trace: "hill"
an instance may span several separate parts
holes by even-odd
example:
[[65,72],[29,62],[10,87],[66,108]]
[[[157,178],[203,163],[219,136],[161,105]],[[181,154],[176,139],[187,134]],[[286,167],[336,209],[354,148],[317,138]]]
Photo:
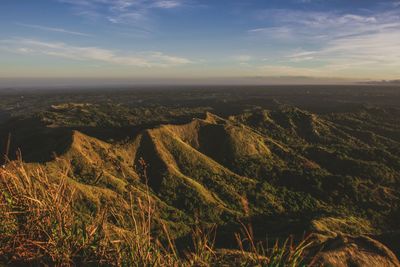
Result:
[[[19,148],[24,158],[28,159],[24,165],[28,170],[40,167],[54,181],[64,175],[68,184],[76,191],[74,209],[87,221],[104,209],[117,210],[122,217],[130,213],[130,198],[134,195],[143,198],[147,195],[153,200],[160,220],[154,226],[154,231],[160,231],[164,223],[168,226],[172,238],[183,244],[192,229],[200,220],[205,226],[218,225],[216,245],[220,247],[229,247],[242,221],[251,224],[255,240],[262,240],[266,235],[270,238],[285,238],[290,235],[299,237],[306,233],[356,235],[368,235],[376,238],[398,230],[400,218],[399,202],[400,168],[400,134],[398,110],[364,107],[355,112],[318,115],[292,106],[282,105],[278,109],[268,110],[257,108],[224,118],[208,112],[190,121],[179,124],[161,124],[125,133],[126,138],[103,138],[101,134],[90,135],[91,131],[76,127],[65,127],[65,116],[50,122],[49,117],[56,118],[48,113],[35,118],[12,119],[2,125],[1,133],[12,132],[11,149],[14,153]],[[59,114],[60,110],[71,106],[53,107],[49,111]],[[113,130],[103,126],[99,131],[112,134]],[[396,245],[382,239],[395,251],[399,249]],[[129,127],[119,127],[116,135],[120,136],[122,129],[129,131]],[[73,105],[73,110],[92,107]],[[73,120],[78,125],[80,117],[76,114]],[[117,223],[110,219],[110,225],[122,227]]]

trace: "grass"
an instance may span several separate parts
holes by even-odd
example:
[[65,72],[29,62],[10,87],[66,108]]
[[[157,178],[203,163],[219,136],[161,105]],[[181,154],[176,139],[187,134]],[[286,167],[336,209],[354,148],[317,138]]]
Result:
[[282,242],[276,240],[272,248],[268,248],[260,242],[256,243],[250,226],[242,225],[243,227],[242,234],[236,234],[237,241],[244,260],[241,263],[242,266],[266,266],[270,267],[289,266],[293,267],[298,266],[312,266],[313,259],[308,258],[307,253],[307,248],[309,248],[313,245],[313,241],[309,238],[306,238],[297,244],[294,241],[293,237],[289,237]]
[[[0,246],[0,253],[1,261],[11,265],[18,264],[41,265],[55,265],[59,266],[83,264],[129,266],[137,264],[141,266],[154,265],[160,266],[169,265],[177,258],[175,253],[165,247],[156,239],[151,234],[154,206],[148,193],[146,198],[135,198],[132,194],[129,202],[131,214],[121,214],[118,210],[103,208],[89,220],[85,220],[84,216],[75,211],[75,191],[68,181],[68,167],[55,179],[50,178],[40,167],[28,171],[21,161],[16,161],[8,164],[6,168],[0,170],[1,207]],[[115,223],[110,223],[111,218]]]
[[[68,183],[70,167],[67,163],[57,177],[51,176],[39,166],[27,167],[21,160],[8,163],[5,168],[0,169],[0,221],[0,263],[8,265],[63,266],[89,265],[98,266],[217,266],[226,255],[215,248],[215,227],[207,228],[195,227],[192,232],[193,248],[179,252],[169,232],[168,227],[157,215],[155,203],[148,191],[140,198],[132,192],[128,192],[127,204],[130,211],[104,206],[87,219],[88,214],[79,213],[75,208],[77,195],[72,183]],[[276,244],[271,250],[255,244],[250,228],[244,227],[245,238],[237,234],[241,266],[299,266],[303,262],[304,252],[310,243],[306,240],[296,247],[288,240],[282,245]],[[155,224],[160,225],[161,233],[155,234]],[[244,243],[251,244],[248,250]],[[143,175],[147,175],[144,167]]]

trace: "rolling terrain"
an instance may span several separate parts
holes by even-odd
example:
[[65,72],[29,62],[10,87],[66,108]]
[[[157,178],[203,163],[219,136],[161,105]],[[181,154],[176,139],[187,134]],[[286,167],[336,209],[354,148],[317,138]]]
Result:
[[[81,103],[66,103],[54,105],[29,116],[15,116],[8,118],[0,125],[1,151],[7,151],[8,159],[15,160],[20,155],[27,170],[39,167],[54,180],[66,176],[66,182],[77,192],[74,207],[84,221],[88,221],[105,208],[129,215],[129,199],[134,195],[145,198],[147,193],[154,201],[159,219],[153,230],[160,231],[162,225],[168,225],[172,237],[178,245],[186,244],[192,228],[200,222],[206,226],[217,225],[216,246],[222,248],[233,248],[235,241],[234,235],[244,223],[251,224],[256,241],[283,239],[291,235],[298,239],[313,233],[325,236],[349,235],[354,236],[365,235],[381,241],[398,255],[399,251],[398,243],[400,214],[400,110],[394,107],[358,106],[350,111],[316,113],[277,101],[271,109],[260,107],[244,108],[230,115],[214,113],[211,108],[163,109],[157,111],[133,110],[120,105]],[[110,217],[108,222],[115,227],[122,227]],[[10,148],[6,149],[9,132]]]
[[[71,163],[71,179],[82,185],[110,191],[114,194],[123,194],[125,186],[133,184],[139,187],[143,182],[143,172],[152,191],[162,203],[190,217],[197,213],[204,220],[212,222],[225,222],[236,217],[244,216],[243,201],[248,202],[249,210],[247,216],[285,216],[304,213],[309,215],[326,213],[326,216],[336,216],[341,213],[349,214],[369,223],[360,227],[374,229],[395,227],[398,211],[398,191],[400,164],[399,154],[400,150],[398,111],[365,108],[356,113],[319,116],[297,108],[286,106],[274,111],[258,109],[224,119],[210,112],[185,124],[166,124],[143,130],[124,142],[107,142],[76,130],[42,124],[36,131],[25,121],[13,127],[22,133],[21,144],[31,144],[25,148],[21,145],[21,153],[34,163],[36,158],[50,169],[58,168],[60,158]],[[30,136],[22,130],[27,126]],[[144,171],[141,161],[147,166]],[[19,141],[17,132],[14,139]]]

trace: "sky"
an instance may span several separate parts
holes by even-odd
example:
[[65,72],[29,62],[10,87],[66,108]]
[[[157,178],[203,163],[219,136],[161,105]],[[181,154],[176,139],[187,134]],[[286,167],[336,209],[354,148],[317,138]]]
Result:
[[161,83],[165,81],[260,81],[269,80],[295,81],[306,79],[325,81],[336,81],[383,80],[400,79],[400,0],[226,0],[0,0],[0,79],[11,81],[22,79],[72,79],[157,81]]

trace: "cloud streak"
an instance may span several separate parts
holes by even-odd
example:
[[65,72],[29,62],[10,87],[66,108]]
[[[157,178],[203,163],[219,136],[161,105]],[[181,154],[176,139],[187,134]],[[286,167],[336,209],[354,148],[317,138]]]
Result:
[[73,35],[89,37],[93,36],[93,35],[76,31],[72,31],[61,28],[49,27],[40,25],[28,24],[20,23],[16,23],[17,25],[29,28],[34,29],[45,31],[61,33]]
[[97,47],[85,47],[73,46],[60,42],[46,42],[30,39],[10,39],[6,40],[0,40],[0,46],[8,51],[22,54],[41,55],[45,55],[53,57],[64,58],[79,61],[95,61],[118,65],[140,67],[150,68],[157,67],[169,67],[183,65],[192,63],[192,61],[182,57],[167,55],[161,52],[143,52],[132,54],[123,54],[110,50]]
[[180,7],[184,5],[184,0],[58,0],[59,2],[71,5],[76,10],[76,14],[94,19],[101,18],[106,19],[108,22],[122,24],[134,24],[146,22],[152,14],[152,10],[166,10]]
[[[374,69],[387,70],[387,75],[395,76],[400,74],[400,10],[394,10],[363,15],[357,14],[341,14],[333,12],[296,11],[290,10],[267,10],[257,14],[257,19],[262,21],[268,18],[268,27],[249,29],[248,34],[254,38],[279,45],[290,46],[295,43],[295,48],[288,49],[274,57],[275,61],[280,66],[276,71],[286,71],[292,74],[298,71],[299,75],[348,75],[356,73],[372,73]],[[263,69],[271,71],[273,66],[269,65]]]

